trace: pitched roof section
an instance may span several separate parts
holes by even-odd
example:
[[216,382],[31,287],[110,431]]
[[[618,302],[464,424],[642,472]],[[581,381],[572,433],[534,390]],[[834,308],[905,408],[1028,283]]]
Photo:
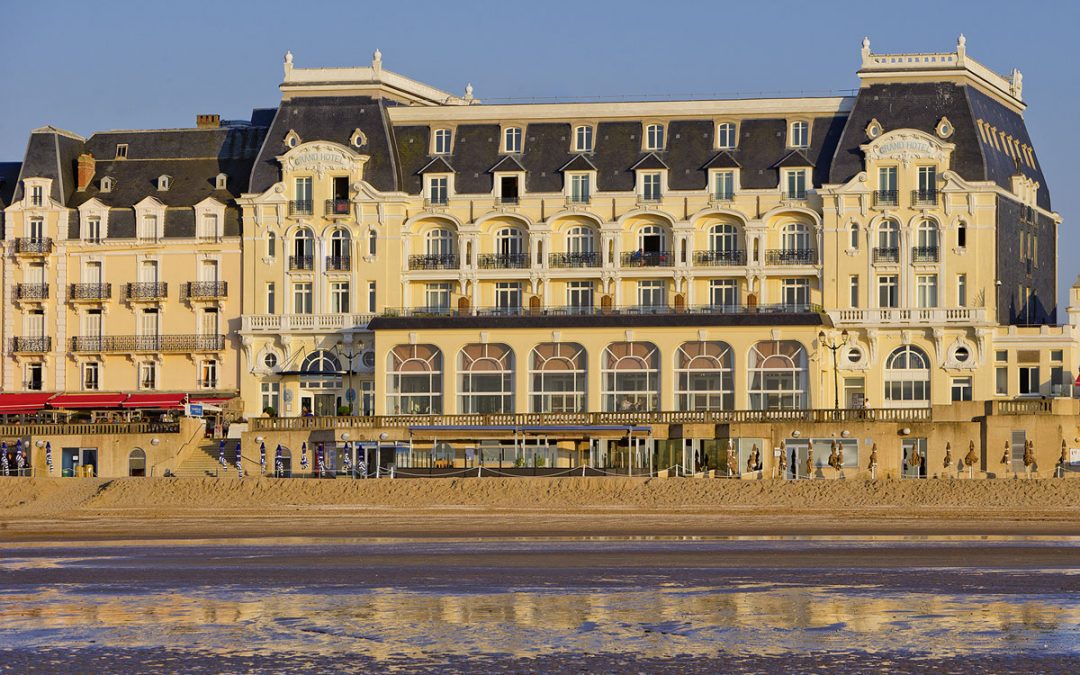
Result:
[[806,157],[802,150],[797,149],[790,152],[775,164],[771,168],[791,168],[814,167],[815,165],[810,159]]
[[721,169],[740,168],[741,166],[729,150],[725,150],[718,153],[701,168],[706,170],[713,169]]
[[495,164],[489,171],[490,173],[501,172],[522,172],[526,170],[516,158],[512,155],[506,155]]
[[654,152],[650,152],[629,167],[631,171],[642,170],[650,170],[669,169],[668,165],[663,162]]
[[0,208],[6,207],[12,203],[12,198],[18,183],[19,176],[22,164],[18,162],[0,162]]
[[455,173],[453,167],[441,155],[430,160],[424,167],[420,169],[418,173],[422,175],[430,173]]
[[561,172],[574,171],[596,171],[597,169],[595,165],[589,159],[586,155],[579,154],[557,170]]

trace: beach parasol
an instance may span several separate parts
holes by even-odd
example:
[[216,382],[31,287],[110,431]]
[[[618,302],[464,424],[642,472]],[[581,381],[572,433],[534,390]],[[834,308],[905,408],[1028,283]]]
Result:
[[837,443],[837,466],[836,468],[842,472],[844,464],[843,443]]
[[811,479],[813,478],[813,449],[812,444],[807,446],[807,450],[806,469],[807,477]]
[[869,463],[868,467],[871,473],[873,479],[878,461],[877,450],[876,442],[872,444],[872,448],[869,459]]
[[1029,440],[1025,443],[1025,447],[1023,461],[1026,469],[1030,476],[1031,467],[1035,462],[1033,445],[1033,441]]
[[964,459],[964,463],[969,469],[969,478],[972,475],[973,467],[978,461],[978,455],[976,454],[973,440],[969,440],[969,449]]
[[949,469],[952,463],[951,450],[951,443],[947,442],[945,454],[943,462],[943,469]]
[[1007,472],[1010,462],[1010,442],[1007,438],[1004,442],[1004,451],[1000,463],[1005,467]]
[[317,452],[318,472],[320,477],[325,477],[325,452],[324,445],[321,441],[316,448],[318,448]]
[[747,462],[747,471],[754,472],[757,468],[759,451],[757,446],[755,443],[752,447],[751,453],[749,454]]
[[1067,463],[1067,453],[1066,451],[1067,447],[1066,442],[1063,438],[1061,446],[1061,451],[1058,464],[1060,468],[1060,477],[1064,477],[1065,468]]
[[264,442],[260,442],[260,461],[261,472],[264,476],[266,472],[266,450]]
[[306,470],[308,466],[307,451],[307,445],[306,441],[302,443],[301,454],[301,459],[300,461],[302,470]]
[[219,461],[224,471],[227,471],[228,466],[227,461],[225,457],[225,441],[223,438],[219,443]]
[[780,446],[780,455],[778,461],[778,472],[782,477],[786,477],[787,465],[787,460],[786,445],[785,441],[781,441]]
[[829,466],[835,469],[839,469],[838,444],[834,438],[831,443],[830,450],[830,455],[828,461]]
[[53,463],[51,447],[51,443],[46,441],[45,450],[45,458],[50,476],[54,467]]
[[9,464],[7,454],[7,445],[5,440],[0,443],[0,469],[5,477],[9,475]]
[[236,445],[236,465],[238,476],[241,480],[243,477],[242,456],[241,443],[238,441]]
[[282,449],[280,444],[278,444],[276,449],[275,466],[275,476],[279,477],[283,475],[283,462]]
[[343,446],[343,457],[342,462],[345,473],[352,473],[352,463],[351,454],[352,450],[351,445],[348,441]]
[[22,442],[20,438],[16,443],[16,453],[15,457],[16,469],[16,475],[21,475],[24,468],[24,455]]

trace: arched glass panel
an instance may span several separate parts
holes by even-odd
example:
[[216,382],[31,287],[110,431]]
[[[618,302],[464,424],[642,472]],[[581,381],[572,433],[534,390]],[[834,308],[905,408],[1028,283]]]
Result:
[[614,412],[647,411],[657,410],[659,405],[659,351],[652,342],[617,342],[608,345],[603,354],[602,360],[603,406],[605,411]]
[[891,405],[912,407],[930,405],[930,382],[929,359],[924,351],[917,347],[909,345],[905,345],[893,351],[886,360],[884,375],[884,400]]
[[796,341],[763,341],[755,344],[750,350],[748,363],[750,378],[749,396],[751,410],[778,410],[805,409],[808,404],[807,390],[808,372],[808,360],[806,351],[802,344]]
[[514,413],[514,354],[510,347],[504,344],[469,344],[462,348],[458,357],[458,368],[460,380],[459,391],[459,407],[462,414],[480,413],[485,414]]
[[786,252],[802,251],[811,249],[809,231],[806,225],[802,223],[795,222],[784,225],[781,231],[781,248]]
[[679,410],[693,411],[706,410],[731,410],[734,406],[734,391],[733,376],[734,358],[730,346],[726,343],[718,341],[697,341],[683,343],[677,350],[675,367],[677,405]]
[[738,249],[738,232],[736,227],[731,224],[719,224],[712,227],[709,234],[710,250],[714,252],[730,252]]
[[391,351],[388,358],[387,408],[390,414],[442,414],[443,366],[442,352],[434,345],[420,344],[418,345],[397,345]]
[[539,413],[586,412],[587,384],[587,362],[585,349],[578,343],[541,343],[531,351],[529,376],[531,403],[531,411]]

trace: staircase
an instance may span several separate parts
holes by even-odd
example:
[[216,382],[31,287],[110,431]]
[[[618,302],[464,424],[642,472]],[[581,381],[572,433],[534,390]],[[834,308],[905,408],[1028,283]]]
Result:
[[173,474],[180,477],[236,476],[236,442],[231,440],[226,443],[225,457],[228,464],[228,470],[224,471],[219,460],[219,440],[205,442],[194,450],[179,466]]

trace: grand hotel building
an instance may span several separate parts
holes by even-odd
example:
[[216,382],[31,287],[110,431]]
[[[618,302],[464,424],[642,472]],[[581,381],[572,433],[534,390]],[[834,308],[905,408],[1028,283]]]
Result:
[[[384,69],[378,51],[369,68],[304,69],[286,54],[281,103],[238,122],[200,114],[196,129],[100,132],[87,139],[49,126],[33,131],[22,165],[0,165],[4,220],[4,392],[167,392],[226,399],[250,422],[253,441],[277,443],[399,441],[388,462],[408,466],[464,466],[489,456],[530,446],[530,466],[622,465],[723,464],[726,439],[737,441],[741,466],[753,444],[765,449],[812,436],[844,437],[861,468],[870,449],[838,421],[905,423],[900,460],[919,445],[910,425],[959,424],[953,444],[999,410],[1061,412],[1056,439],[1077,436],[1074,400],[1015,404],[1024,397],[1069,397],[1080,358],[1080,305],[1063,312],[1056,294],[1058,216],[1025,124],[1021,74],[999,75],[969,57],[962,37],[952,53],[875,55],[863,41],[857,95],[839,97],[504,105],[453,95]],[[985,470],[992,437],[983,429],[978,436]],[[737,425],[784,421],[776,433]],[[792,436],[787,420],[801,420],[807,429]]]

